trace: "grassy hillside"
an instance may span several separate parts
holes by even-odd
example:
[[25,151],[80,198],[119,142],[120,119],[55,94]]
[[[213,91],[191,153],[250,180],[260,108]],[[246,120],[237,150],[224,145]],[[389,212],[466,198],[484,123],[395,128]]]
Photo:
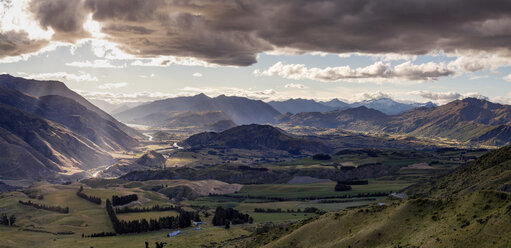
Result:
[[508,247],[511,241],[511,196],[510,192],[511,174],[511,147],[506,147],[485,155],[473,162],[460,167],[448,175],[411,187],[406,191],[411,195],[410,199],[388,199],[383,201],[384,205],[374,204],[367,207],[330,213],[308,223],[298,224],[287,229],[295,231],[283,232],[276,229],[261,235],[261,239],[244,244],[249,247],[263,246],[268,247]]

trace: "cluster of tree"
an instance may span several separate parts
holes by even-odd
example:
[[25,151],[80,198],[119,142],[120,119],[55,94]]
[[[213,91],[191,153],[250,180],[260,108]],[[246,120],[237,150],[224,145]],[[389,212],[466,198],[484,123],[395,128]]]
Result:
[[227,208],[225,209],[221,207],[217,207],[212,221],[213,225],[217,226],[221,226],[225,225],[227,229],[231,222],[234,224],[253,223],[253,218],[251,217],[247,214],[240,213],[239,211],[235,210],[232,208]]
[[16,218],[14,214],[8,217],[7,214],[3,213],[0,217],[0,225],[10,226],[14,226],[15,222],[16,222]]
[[162,211],[175,211],[179,212],[183,211],[181,207],[177,206],[163,206],[155,205],[151,207],[144,207],[140,208],[136,207],[131,208],[129,207],[120,207],[115,209],[116,214],[127,213],[134,213],[143,212]]
[[344,184],[340,182],[337,182],[334,189],[336,191],[348,191],[352,189],[353,188],[349,185]]
[[367,185],[369,184],[368,180],[351,180],[347,181],[337,181],[337,183],[339,183],[347,185]]
[[[165,247],[167,243],[165,242],[155,242],[155,247],[158,248],[163,248]],[[145,244],[145,248],[149,248],[149,244],[146,240]]]
[[161,217],[157,219],[150,219],[149,221],[146,219],[135,220],[129,221],[119,220],[117,216],[114,208],[111,203],[109,199],[107,199],[106,204],[106,210],[113,225],[114,229],[118,234],[131,233],[136,233],[152,231],[163,229],[168,229],[183,228],[191,226],[192,219],[197,218],[194,212],[188,212],[181,209],[178,216],[173,216]]
[[112,205],[114,206],[118,206],[127,204],[131,202],[136,201],[138,200],[138,196],[135,194],[129,194],[131,195],[122,196],[118,196],[116,195],[112,196]]
[[241,165],[237,167],[239,168],[237,169],[241,170],[245,170],[260,171],[268,171],[268,168],[260,167],[254,167],[243,165]]
[[313,213],[321,215],[325,213],[326,213],[326,211],[319,209],[315,207],[308,207],[306,208],[301,212],[306,213]]
[[327,154],[317,154],[313,155],[312,159],[315,160],[330,160],[331,158],[331,156]]
[[103,232],[99,233],[95,233],[88,235],[84,235],[86,234],[82,233],[82,238],[88,238],[103,237],[114,236],[118,235],[114,232]]
[[89,196],[84,193],[83,192],[83,186],[80,186],[80,188],[76,194],[77,194],[77,196],[89,201],[98,205],[102,204],[101,203],[101,198],[93,196]]
[[[321,200],[317,203],[342,203],[351,202],[360,201],[357,199],[332,199],[330,200]],[[374,201],[377,199],[375,198],[366,198],[364,200],[370,201]]]
[[19,200],[19,203],[23,205],[30,206],[38,209],[42,209],[55,212],[61,213],[65,213],[65,214],[69,213],[69,207],[51,206],[40,204],[30,201],[30,200],[26,202]]
[[210,194],[210,196],[216,196],[224,198],[245,199],[259,199],[267,201],[305,201],[310,200],[333,199],[343,199],[352,198],[369,197],[373,197],[386,196],[393,192],[369,192],[365,193],[361,193],[346,195],[321,196],[296,197],[280,197],[264,196],[238,195],[229,194],[229,195]]

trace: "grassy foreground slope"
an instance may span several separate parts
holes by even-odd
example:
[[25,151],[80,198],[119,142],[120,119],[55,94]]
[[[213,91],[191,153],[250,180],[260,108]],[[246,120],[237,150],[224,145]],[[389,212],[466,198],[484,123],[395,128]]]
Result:
[[509,183],[511,183],[511,147],[506,147],[490,153],[469,164],[465,165],[445,176],[424,184],[417,185],[407,190],[412,198],[405,200],[390,200],[382,206],[376,204],[363,208],[330,213],[306,224],[287,234],[265,234],[266,238],[262,238],[257,242],[247,246],[284,247],[509,247],[511,240],[511,199]]

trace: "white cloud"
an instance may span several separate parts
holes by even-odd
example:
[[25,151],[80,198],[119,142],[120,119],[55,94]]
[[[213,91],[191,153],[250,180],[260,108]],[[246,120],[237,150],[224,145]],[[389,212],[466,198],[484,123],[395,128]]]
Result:
[[195,73],[193,73],[192,76],[195,77],[202,77],[203,75],[201,73],[197,72]]
[[184,87],[176,93],[153,92],[141,91],[143,92],[124,93],[96,91],[90,91],[74,90],[89,100],[102,100],[116,104],[128,102],[147,102],[176,97],[185,96],[192,96],[201,93],[207,94],[208,96],[215,97],[221,95],[246,97],[251,99],[268,100],[278,99],[280,95],[277,91],[270,89],[261,90],[245,89],[231,87],[211,88],[204,88]]
[[303,89],[308,88],[308,87],[302,84],[288,83],[290,84],[287,84],[283,87],[288,88]]
[[99,89],[115,89],[125,87],[129,84],[126,82],[121,82],[119,83],[109,83],[103,84],[98,86]]
[[424,98],[432,101],[439,102],[443,103],[452,101],[454,100],[468,98],[468,97],[482,99],[487,99],[489,98],[477,92],[461,93],[449,91],[450,92],[435,92],[423,90],[421,91],[415,91],[409,92],[409,94],[414,95],[420,96]]
[[123,68],[126,66],[124,65],[114,65],[108,60],[100,60],[88,61],[89,60],[82,62],[74,61],[76,62],[66,63],[67,66],[77,67],[81,67],[81,68],[85,67],[92,68]]
[[502,78],[505,80],[511,82],[511,74],[508,75]]
[[221,95],[232,96],[246,97],[251,99],[264,100],[273,99],[279,96],[278,92],[272,89],[256,90],[250,88],[248,89],[244,89],[233,87],[208,88],[202,88],[186,87],[181,89],[181,93],[187,95],[194,95],[199,93],[203,93],[212,96],[217,96]]
[[149,75],[139,75],[139,77],[144,78],[152,78],[156,76],[154,75],[156,74],[152,73]]
[[385,92],[379,91],[375,91],[377,92],[365,92],[358,94],[348,100],[352,101],[350,102],[355,102],[367,100],[375,100],[383,98],[388,98],[393,99],[394,97],[390,94]]
[[319,68],[308,68],[303,64],[285,64],[279,62],[264,71],[254,70],[255,75],[273,76],[277,75],[285,78],[299,80],[306,79],[326,82],[347,81],[359,81],[382,82],[391,79],[399,79],[415,81],[436,81],[438,77],[452,75],[455,71],[448,69],[444,63],[437,63],[431,62],[418,65],[412,64],[410,61],[397,65],[393,69],[390,64],[379,61],[371,65],[365,67],[353,68],[349,66],[329,67],[323,69]]
[[69,80],[74,81],[98,81],[98,78],[89,74],[81,72],[80,74],[76,74],[64,72],[42,73],[35,74],[31,74],[20,72],[17,73],[26,78],[42,80],[58,80],[65,81]]
[[511,56],[497,53],[477,52],[472,53],[468,52],[460,53],[450,54],[450,56],[454,56],[458,58],[448,64],[449,68],[458,70],[466,72],[474,72],[482,70],[490,70],[495,71],[501,67],[511,66]]
[[206,62],[195,58],[189,57],[161,56],[163,57],[151,58],[146,58],[138,59],[134,60],[131,64],[132,66],[136,66],[159,67],[167,67],[174,64],[188,66],[192,66],[213,67],[217,67],[217,65]]
[[50,40],[54,32],[51,28],[46,30],[41,27],[30,12],[26,11],[29,7],[30,0],[15,0],[13,1],[0,1],[0,31],[27,31],[28,35],[30,39],[39,39]]
[[146,102],[158,100],[173,97],[181,96],[182,95],[172,93],[152,92],[142,91],[144,92],[124,93],[109,92],[93,91],[87,91],[79,90],[76,89],[74,90],[83,96],[88,99],[97,100],[103,100],[115,104],[123,103],[128,102]]

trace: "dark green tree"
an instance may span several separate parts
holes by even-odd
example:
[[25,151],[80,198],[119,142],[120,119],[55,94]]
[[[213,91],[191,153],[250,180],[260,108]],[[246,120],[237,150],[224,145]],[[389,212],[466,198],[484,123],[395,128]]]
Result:
[[9,221],[7,216],[6,214],[2,214],[0,218],[0,224],[8,226],[6,225],[9,225]]
[[14,226],[15,222],[16,222],[16,218],[14,214],[9,217],[9,222],[10,226]]

